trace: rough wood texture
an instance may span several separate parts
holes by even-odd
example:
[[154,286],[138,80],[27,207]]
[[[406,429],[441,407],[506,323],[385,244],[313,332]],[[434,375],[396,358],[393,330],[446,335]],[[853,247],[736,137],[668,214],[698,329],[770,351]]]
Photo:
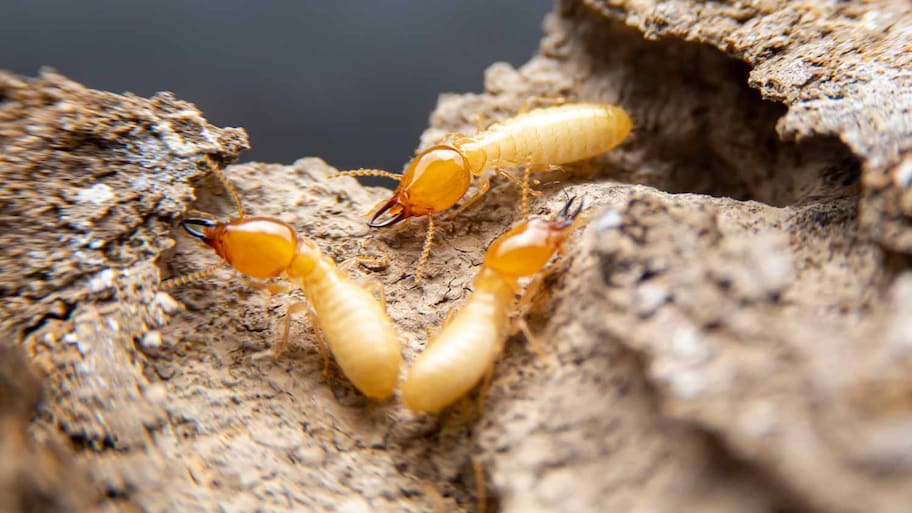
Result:
[[[182,213],[193,194],[189,179],[203,174],[203,157],[232,161],[246,145],[246,135],[238,129],[217,129],[207,124],[194,107],[165,93],[150,100],[92,91],[51,72],[29,82],[7,73],[0,74],[0,171],[3,185],[0,218],[0,262],[3,318],[0,333],[12,333],[45,375],[45,398],[35,437],[53,439],[61,433],[78,452],[102,493],[112,498],[100,506],[115,507],[136,489],[154,496],[158,474],[168,471],[145,454],[155,450],[154,431],[169,425],[160,384],[147,378],[145,360],[135,348],[135,341],[156,339],[156,330],[179,305],[166,294],[156,292],[157,270],[153,262],[171,245],[171,219]],[[82,487],[61,486],[63,493],[97,494]]]
[[737,2],[587,0],[583,2],[608,18],[619,20],[641,31],[647,39],[679,39],[711,45],[752,66],[748,82],[766,98],[790,107],[777,124],[777,131],[784,139],[824,136],[839,137],[863,162],[865,167],[861,222],[867,234],[888,248],[905,252],[912,250],[912,229],[908,219],[912,212],[909,189],[912,184],[912,11],[905,0],[884,0],[865,2],[790,1],[764,0]]
[[[27,430],[33,399],[10,406],[10,383],[28,383],[0,365],[0,413],[6,420],[0,441],[48,467],[0,466],[0,494],[20,482],[42,483],[30,497],[58,496],[65,509],[175,511],[222,510],[405,511],[473,511],[477,492],[473,462],[482,463],[491,511],[841,511],[905,512],[912,503],[912,276],[905,253],[910,251],[910,42],[912,15],[906,2],[765,2],[564,1],[549,18],[540,53],[519,70],[497,63],[486,73],[484,94],[442,96],[422,146],[453,130],[469,134],[478,115],[491,122],[511,115],[529,96],[558,96],[620,103],[636,121],[635,136],[616,151],[558,174],[532,208],[549,213],[569,195],[583,196],[594,216],[534,303],[528,319],[549,353],[540,359],[517,338],[498,364],[483,413],[469,399],[436,416],[413,416],[397,402],[366,401],[335,369],[324,382],[312,331],[303,319],[293,324],[294,348],[275,364],[262,354],[276,339],[287,296],[266,296],[226,270],[168,295],[156,291],[158,276],[202,270],[216,257],[173,229],[173,219],[191,207],[227,218],[235,213],[217,181],[207,176],[209,158],[228,163],[246,145],[242,131],[210,127],[193,107],[163,94],[150,100],[90,91],[49,72],[32,81],[0,74],[0,204],[3,328],[42,372],[45,398]],[[340,261],[367,251],[389,259],[355,273],[384,283],[391,315],[407,337],[403,355],[411,361],[446,313],[465,296],[488,243],[519,219],[517,190],[501,182],[471,210],[441,222],[422,285],[410,280],[423,240],[423,220],[402,231],[369,232],[362,216],[388,192],[360,187],[353,179],[326,180],[332,168],[312,157],[289,166],[249,164],[228,167],[249,212],[281,217]],[[66,484],[70,464],[85,469],[95,487]]]

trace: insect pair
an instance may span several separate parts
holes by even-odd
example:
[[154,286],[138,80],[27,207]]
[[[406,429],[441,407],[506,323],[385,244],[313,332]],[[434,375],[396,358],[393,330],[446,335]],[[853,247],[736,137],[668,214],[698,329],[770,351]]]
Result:
[[[287,343],[290,314],[305,310],[321,335],[321,352],[326,362],[331,352],[345,375],[367,396],[384,400],[394,392],[402,359],[399,336],[382,303],[366,288],[346,276],[311,240],[298,236],[290,226],[274,218],[245,216],[235,189],[220,170],[213,168],[238,205],[239,217],[227,223],[198,218],[186,219],[182,224],[186,231],[209,245],[223,260],[243,274],[256,279],[284,278],[303,289],[308,302],[289,306],[281,348]],[[520,278],[537,275],[565,242],[583,205],[572,199],[552,218],[524,216],[524,221],[494,241],[489,247],[472,292],[457,315],[453,316],[416,360],[402,385],[403,400],[416,411],[438,411],[460,398],[490,372],[509,333],[511,314],[523,305],[528,295],[516,305]],[[533,164],[570,162],[600,153],[617,144],[619,132],[629,133],[630,118],[617,107],[592,104],[578,104],[533,111],[491,128],[472,139],[465,138],[421,152],[409,166],[392,198],[372,217],[372,226],[388,226],[411,216],[429,215],[451,207],[465,194],[472,177],[485,169],[485,162],[507,163],[509,155],[527,154]],[[465,186],[442,200],[454,174],[461,174]],[[548,132],[570,144],[571,150],[557,148],[540,134]],[[202,277],[198,274],[166,281],[164,287],[169,288]],[[423,253],[426,259],[432,233],[432,223]],[[574,140],[567,131],[579,132]],[[387,220],[377,221],[383,215],[392,216]]]

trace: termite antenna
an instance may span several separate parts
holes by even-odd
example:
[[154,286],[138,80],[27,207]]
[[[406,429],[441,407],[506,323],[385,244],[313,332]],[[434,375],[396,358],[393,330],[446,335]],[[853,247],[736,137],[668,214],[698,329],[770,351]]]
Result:
[[362,169],[343,171],[337,172],[329,175],[327,179],[333,179],[345,176],[371,176],[388,178],[396,181],[400,181],[401,175],[378,169],[368,169],[360,168]]
[[185,285],[188,283],[202,279],[212,274],[222,264],[216,263],[202,270],[170,278],[160,283],[159,288],[160,290],[165,291]]
[[235,188],[224,173],[221,168],[211,157],[207,156],[206,160],[211,170],[217,177],[223,185],[231,197],[238,211],[239,218],[244,218],[245,214],[238,194]]
[[523,220],[528,222],[529,216],[529,196],[531,187],[530,186],[530,177],[532,165],[532,159],[530,154],[527,161],[527,164],[524,170],[522,183],[521,186],[521,204]]
[[422,252],[417,265],[415,279],[416,283],[420,283],[422,270],[428,259],[434,234],[434,229],[433,218],[431,214],[427,215],[428,223],[427,233]]

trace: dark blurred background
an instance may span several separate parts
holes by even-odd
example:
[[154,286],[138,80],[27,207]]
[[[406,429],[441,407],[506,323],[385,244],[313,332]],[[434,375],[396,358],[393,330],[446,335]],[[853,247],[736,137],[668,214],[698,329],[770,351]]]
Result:
[[192,102],[217,126],[240,126],[248,130],[253,148],[241,159],[288,163],[302,156],[319,156],[338,168],[381,167],[398,172],[409,158],[440,92],[482,91],[484,68],[497,60],[521,65],[537,51],[542,21],[553,0],[307,1],[246,0],[125,2],[121,0],[4,0],[0,6],[0,67],[33,77],[44,64],[92,88],[148,95],[167,89]]

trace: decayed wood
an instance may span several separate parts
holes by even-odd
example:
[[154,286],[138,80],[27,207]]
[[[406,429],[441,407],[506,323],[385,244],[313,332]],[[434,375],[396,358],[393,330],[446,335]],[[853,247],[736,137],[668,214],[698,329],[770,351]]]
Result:
[[[484,94],[442,96],[421,143],[428,146],[446,132],[470,133],[479,114],[491,122],[510,116],[530,96],[556,96],[620,103],[636,121],[634,137],[617,150],[556,175],[532,206],[535,212],[550,212],[569,195],[582,196],[596,217],[572,244],[528,316],[548,354],[543,360],[515,339],[498,364],[483,412],[470,399],[438,416],[415,416],[395,401],[375,404],[359,395],[335,368],[326,381],[311,326],[295,319],[291,352],[275,363],[259,354],[277,340],[283,308],[294,299],[253,290],[227,270],[167,295],[156,290],[159,277],[206,268],[216,257],[174,229],[174,219],[192,208],[229,218],[233,206],[207,171],[209,159],[230,163],[247,144],[241,130],[211,127],[192,106],[165,94],[148,99],[91,91],[50,72],[31,80],[0,74],[0,253],[3,329],[41,373],[44,398],[35,414],[29,399],[6,414],[0,442],[47,466],[2,468],[0,493],[20,475],[45,484],[68,508],[172,510],[472,511],[477,491],[473,462],[483,464],[491,502],[502,511],[906,511],[910,498],[909,312],[908,228],[910,12],[904,2],[839,3],[770,1],[719,3],[677,1],[564,1],[547,20],[540,53],[519,70],[497,63],[486,72]],[[438,222],[438,237],[420,287],[410,279],[423,242],[423,220],[400,232],[371,232],[364,225],[365,211],[388,193],[346,179],[326,180],[333,168],[312,157],[288,166],[249,163],[226,168],[250,213],[280,216],[340,261],[367,251],[387,258],[355,273],[384,283],[391,316],[405,335],[404,357],[411,361],[443,318],[465,296],[488,243],[519,219],[517,190],[501,182],[471,210]],[[29,382],[0,369],[0,398],[5,406],[10,383]],[[66,484],[71,464],[84,471],[92,485]]]

